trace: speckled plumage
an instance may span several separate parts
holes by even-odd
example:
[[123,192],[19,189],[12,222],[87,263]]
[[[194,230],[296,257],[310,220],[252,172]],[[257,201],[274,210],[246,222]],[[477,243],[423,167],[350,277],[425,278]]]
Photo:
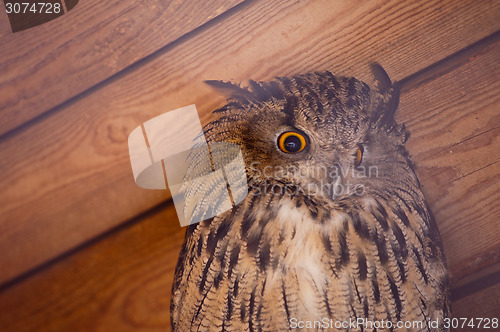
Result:
[[[251,82],[247,88],[223,82],[208,82],[229,95],[228,104],[214,112],[218,118],[203,128],[208,142],[224,141],[238,144],[242,150],[249,186],[249,195],[232,210],[188,228],[185,243],[179,258],[172,292],[171,313],[173,331],[286,331],[292,329],[294,322],[309,322],[329,319],[340,322],[364,318],[373,321],[417,321],[441,319],[449,315],[448,278],[439,233],[421,190],[404,145],[408,135],[404,127],[395,124],[393,116],[398,104],[399,92],[396,84],[392,84],[381,67],[374,65],[374,73],[379,86],[375,89],[354,78],[339,77],[326,72],[276,79],[270,82]],[[301,153],[285,154],[277,146],[277,139],[283,131],[296,131],[307,136],[307,146]],[[278,168],[314,170],[310,172],[289,172],[275,176]],[[356,152],[361,144],[363,148],[362,161],[356,166]],[[328,189],[311,192],[323,184]],[[364,190],[347,191],[347,186]]]

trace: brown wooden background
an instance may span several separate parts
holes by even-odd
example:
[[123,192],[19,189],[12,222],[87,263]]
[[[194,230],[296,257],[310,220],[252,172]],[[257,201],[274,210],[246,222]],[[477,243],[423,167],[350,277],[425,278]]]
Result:
[[406,123],[412,134],[408,146],[442,235],[451,272],[454,317],[500,317],[500,1],[487,1],[346,1],[334,0],[297,1],[231,0],[187,1],[140,0],[134,1],[81,1],[72,11],[47,24],[12,34],[5,11],[0,7],[0,331],[165,331],[169,329],[169,299],[174,266],[183,236],[167,191],[142,190],[134,184],[128,156],[127,135],[143,122],[169,110],[195,103],[205,123],[211,110],[225,101],[202,83],[204,79],[257,80],[327,69],[336,74],[353,75],[370,83],[369,62],[380,62],[393,79],[402,81],[403,90],[397,119]]

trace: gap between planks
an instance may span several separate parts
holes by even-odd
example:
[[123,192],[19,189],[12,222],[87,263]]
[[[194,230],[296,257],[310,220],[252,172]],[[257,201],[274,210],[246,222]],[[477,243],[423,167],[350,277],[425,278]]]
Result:
[[245,0],[190,31],[186,33],[152,53],[134,62],[115,73],[96,83],[64,101],[31,118],[25,122],[10,129],[0,134],[0,141],[5,140],[25,130],[29,130],[29,128],[38,122],[47,119],[52,115],[64,109],[99,90],[123,77],[160,57],[166,53],[182,44],[186,41],[218,24],[230,17],[235,15],[249,6],[259,0]]

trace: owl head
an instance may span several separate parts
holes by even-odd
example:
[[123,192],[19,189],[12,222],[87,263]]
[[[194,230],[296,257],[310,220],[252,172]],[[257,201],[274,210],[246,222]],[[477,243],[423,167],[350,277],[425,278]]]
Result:
[[355,78],[335,76],[328,72],[318,72],[290,77],[279,77],[269,82],[250,81],[247,87],[223,81],[206,81],[210,85],[230,98],[227,104],[213,112],[217,118],[204,128],[207,142],[228,142],[237,144],[241,149],[246,168],[249,187],[277,193],[294,195],[298,194],[329,200],[356,198],[387,191],[392,186],[401,187],[401,181],[416,181],[404,144],[408,136],[404,126],[397,125],[393,118],[398,105],[399,91],[397,84],[392,83],[381,66],[375,64],[371,67],[375,77],[375,87],[371,87]]

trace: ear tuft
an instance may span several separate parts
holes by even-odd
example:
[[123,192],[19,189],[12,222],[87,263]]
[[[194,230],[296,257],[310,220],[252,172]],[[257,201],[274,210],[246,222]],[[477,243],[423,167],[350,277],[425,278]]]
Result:
[[389,76],[382,66],[378,63],[371,63],[370,67],[376,83],[377,87],[377,88],[381,94],[385,94],[391,87],[392,86],[392,82]]

